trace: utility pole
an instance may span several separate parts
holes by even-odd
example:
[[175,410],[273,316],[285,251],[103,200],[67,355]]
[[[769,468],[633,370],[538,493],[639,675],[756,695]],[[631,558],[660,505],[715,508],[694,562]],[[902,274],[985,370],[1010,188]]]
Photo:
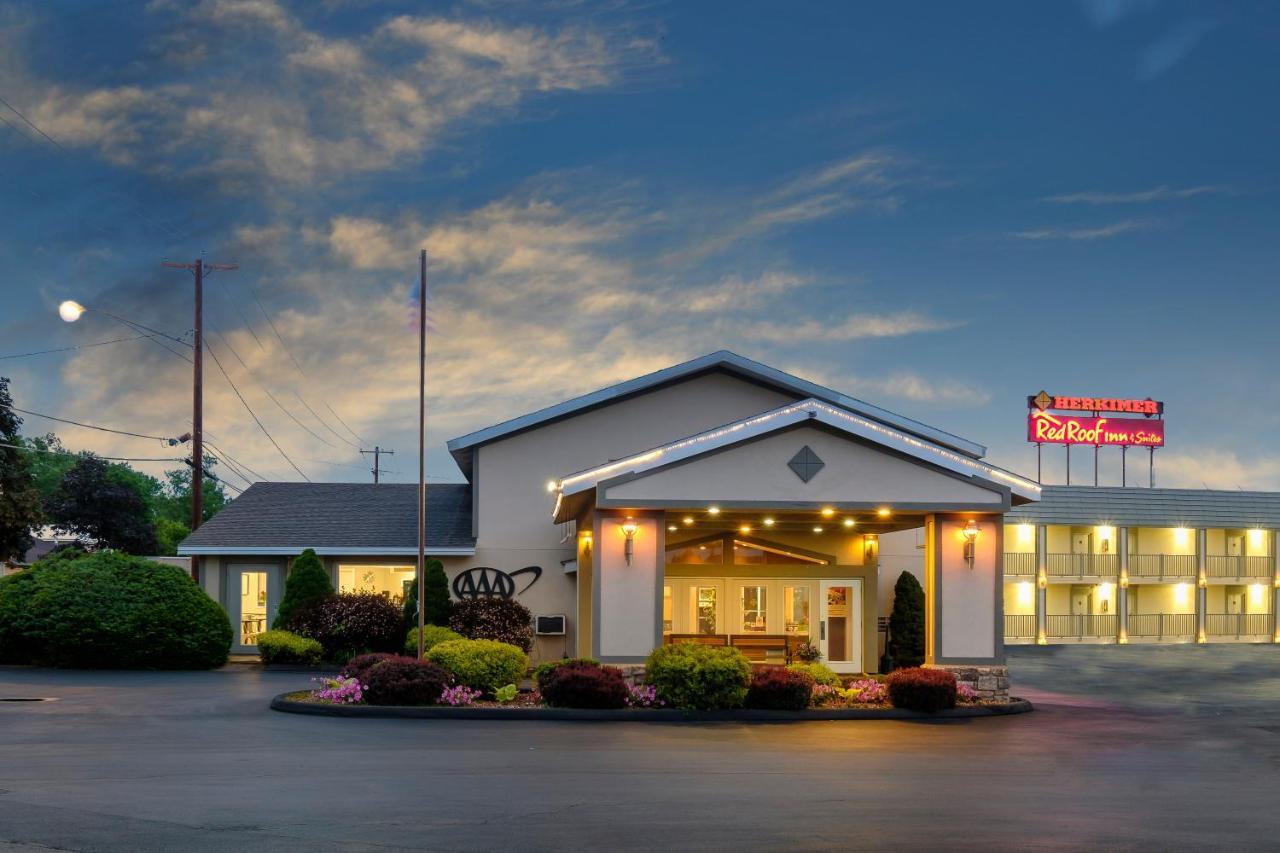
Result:
[[373,454],[374,458],[374,466],[372,470],[374,484],[377,485],[380,481],[380,458],[381,454],[392,455],[396,454],[394,450],[385,450],[377,446],[371,451],[362,449],[359,451],[361,455]]
[[420,346],[419,355],[419,392],[418,527],[418,549],[416,571],[417,587],[418,659],[422,658],[425,652],[424,644],[425,598],[426,498],[425,453],[425,375],[426,353],[426,252],[424,248],[420,253],[419,319]]
[[202,257],[189,264],[163,261],[162,265],[169,268],[186,269],[192,272],[194,280],[193,402],[192,459],[192,515],[191,528],[193,532],[201,526],[203,517],[203,490],[204,468],[203,431],[203,282],[205,273],[217,270],[238,270],[238,264],[207,264]]

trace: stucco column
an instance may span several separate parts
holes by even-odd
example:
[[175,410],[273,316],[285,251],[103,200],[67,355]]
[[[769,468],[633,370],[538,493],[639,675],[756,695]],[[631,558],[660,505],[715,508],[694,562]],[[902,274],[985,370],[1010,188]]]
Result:
[[1273,639],[1274,643],[1280,643],[1280,546],[1280,532],[1272,531],[1271,536],[1271,553],[1273,565],[1273,591],[1272,614],[1272,627]]
[[[593,604],[592,645],[596,659],[612,663],[640,663],[662,640],[662,596],[664,577],[665,531],[663,511],[622,511],[598,510],[595,515],[593,538],[594,572],[592,587]],[[626,528],[628,521],[634,524],[634,533],[630,538],[629,559]]]
[[1196,613],[1196,642],[1201,643],[1206,642],[1207,573],[1207,530],[1203,528],[1196,528],[1196,552],[1197,580],[1195,601]]
[[1129,534],[1128,527],[1118,527],[1117,536],[1117,546],[1119,554],[1119,576],[1117,582],[1117,642],[1123,644],[1128,643],[1128,614],[1129,558],[1128,542]]
[[[933,633],[928,663],[939,665],[1003,665],[1003,580],[1001,567],[1003,519],[999,514],[978,516],[949,514],[931,516],[932,540],[926,562],[928,616],[926,630]],[[978,528],[971,561],[965,558],[964,526],[972,519]]]
[[1037,525],[1036,530],[1036,588],[1035,599],[1037,644],[1047,644],[1047,525]]

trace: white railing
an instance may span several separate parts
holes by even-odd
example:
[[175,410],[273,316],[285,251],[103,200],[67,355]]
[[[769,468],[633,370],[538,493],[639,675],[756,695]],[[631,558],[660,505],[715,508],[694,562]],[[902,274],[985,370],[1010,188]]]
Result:
[[1196,633],[1196,615],[1192,613],[1174,614],[1156,613],[1154,614],[1129,614],[1128,619],[1128,636],[1133,637],[1154,637],[1158,639],[1169,637],[1194,637]]
[[1217,637],[1269,637],[1272,631],[1271,614],[1265,613],[1211,614],[1206,614],[1206,635]]
[[1004,635],[1006,639],[1036,639],[1036,614],[1005,614],[1004,619]]
[[1048,614],[1046,618],[1046,636],[1050,638],[1088,638],[1115,637],[1118,625],[1115,614],[1078,614],[1060,615]]
[[1063,554],[1047,554],[1046,575],[1053,577],[1071,577],[1075,578],[1096,577],[1114,577],[1118,575],[1119,569],[1118,555],[1112,554],[1091,554],[1063,553]]
[[1129,573],[1131,577],[1164,579],[1173,578],[1195,578],[1197,573],[1195,555],[1147,554],[1130,554],[1129,559]]
[[1221,578],[1270,578],[1273,571],[1272,559],[1267,556],[1233,556],[1211,555],[1206,558],[1206,573],[1208,577]]
[[1005,552],[1003,558],[1004,574],[1011,576],[1029,576],[1033,577],[1037,574],[1036,563],[1036,554],[1032,552]]

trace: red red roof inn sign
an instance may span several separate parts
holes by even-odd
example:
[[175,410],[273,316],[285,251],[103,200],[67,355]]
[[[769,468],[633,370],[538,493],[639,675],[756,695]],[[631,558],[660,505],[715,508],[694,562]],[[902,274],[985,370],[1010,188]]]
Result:
[[[1068,451],[1072,445],[1107,446],[1158,448],[1166,445],[1162,402],[1146,399],[1055,396],[1042,391],[1028,398],[1027,440],[1038,445],[1050,444],[1067,445]],[[1088,414],[1063,414],[1066,412],[1079,412]],[[1095,482],[1097,476],[1095,456]]]

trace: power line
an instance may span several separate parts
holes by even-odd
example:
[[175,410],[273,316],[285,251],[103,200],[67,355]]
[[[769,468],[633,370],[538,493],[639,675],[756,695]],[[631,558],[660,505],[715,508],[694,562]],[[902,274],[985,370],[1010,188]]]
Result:
[[70,153],[70,152],[36,125],[21,112],[10,103],[2,97],[0,97],[0,103],[7,107],[41,136],[64,152]]
[[286,354],[299,374],[305,378],[308,376],[293,356],[267,311],[263,306],[257,295],[256,291],[251,290],[252,297],[259,308]]
[[99,342],[38,351],[0,356],[0,360],[5,360],[66,352],[99,347],[122,342],[136,341],[146,338],[151,338],[155,336],[148,334],[141,334],[133,337],[120,338]]
[[[185,462],[183,458],[174,457],[160,458],[146,458],[101,456],[91,451],[86,451],[90,456],[107,461],[128,462]],[[0,443],[0,447],[38,453],[44,453],[54,455],[60,455],[75,456],[79,455],[66,450],[50,450],[4,443]]]
[[138,438],[155,440],[170,443],[170,447],[182,441],[180,439],[144,434],[93,425],[20,408],[15,406],[0,404],[0,406],[27,415],[39,417],[49,420],[104,432]]
[[304,472],[300,469],[280,446],[250,406],[221,363],[212,347],[208,347],[209,353],[222,374],[244,407],[255,421],[259,428],[280,454],[299,475],[307,482],[311,482]]
[[359,445],[351,442],[331,427],[324,419],[320,417],[301,395],[295,389],[294,395],[299,401],[316,419],[320,423],[331,433],[338,439],[354,449],[359,449]]
[[367,443],[347,425],[331,406],[326,402],[324,405],[343,427],[362,443]]
[[[267,481],[271,479],[261,474],[222,450],[219,446],[215,444],[206,437],[206,444],[213,449],[219,458],[232,464],[236,467],[245,471],[257,478],[258,481]],[[244,480],[252,484],[253,480],[247,477]]]

